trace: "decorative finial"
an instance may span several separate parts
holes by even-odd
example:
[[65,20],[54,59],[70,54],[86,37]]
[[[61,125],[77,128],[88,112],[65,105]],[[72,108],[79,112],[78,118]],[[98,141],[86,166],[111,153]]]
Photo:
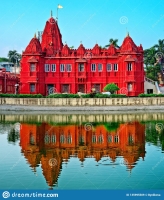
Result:
[[79,42],[82,44],[82,41]]
[[36,32],[34,35],[34,38],[36,38]]
[[53,16],[52,9],[51,11],[51,18]]
[[126,37],[129,37],[129,33],[127,29],[127,26],[126,28]]

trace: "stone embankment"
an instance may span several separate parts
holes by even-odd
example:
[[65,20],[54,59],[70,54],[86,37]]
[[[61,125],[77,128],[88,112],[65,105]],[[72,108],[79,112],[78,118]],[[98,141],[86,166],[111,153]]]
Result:
[[141,110],[164,110],[164,97],[160,97],[142,98],[136,97],[138,98],[0,98],[0,110],[6,110],[10,111],[14,110],[27,111],[36,111],[34,110],[41,111],[120,111]]

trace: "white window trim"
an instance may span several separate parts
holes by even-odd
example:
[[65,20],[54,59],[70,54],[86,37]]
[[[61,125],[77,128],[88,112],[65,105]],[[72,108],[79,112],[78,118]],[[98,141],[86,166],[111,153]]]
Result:
[[[30,83],[30,92],[36,92],[36,85],[34,83]],[[33,87],[34,91],[32,91],[32,86],[35,86]]]
[[[78,64],[78,71],[78,72],[84,72],[85,71],[85,67],[84,64]],[[81,71],[79,69],[81,69],[81,67],[79,66],[83,65],[83,70]]]
[[[112,64],[111,63],[107,63],[107,67],[106,65],[107,69],[107,73],[108,72],[112,71]],[[108,65],[110,65],[110,70],[108,70]]]
[[[98,63],[98,72],[102,72],[103,70],[103,64],[102,63]],[[99,65],[101,65],[101,70],[99,70]]]
[[117,135],[114,136],[114,141],[115,143],[119,143],[119,136]]
[[[45,72],[50,72],[50,66],[50,64],[45,64]],[[48,69],[49,69],[48,71],[47,69]],[[47,67],[48,67],[49,68],[47,68]]]
[[[118,70],[118,63],[114,63],[113,65],[113,71],[119,71]],[[115,67],[114,66],[117,65],[117,70],[115,70]]]
[[[30,63],[30,68],[30,72],[35,72],[36,70],[36,64],[34,63]],[[33,68],[34,66],[34,70],[31,70]]]
[[[127,71],[132,71],[133,67],[132,63],[127,63]],[[129,64],[130,64],[130,65],[129,66]]]
[[[51,64],[51,72],[57,72],[56,71],[56,64]],[[55,70],[53,71],[52,68],[53,70],[53,66],[55,66]]]
[[[65,72],[65,64],[60,64],[60,72]],[[64,70],[61,70],[61,66],[63,66]]]
[[[72,65],[71,64],[66,64],[66,70],[67,72],[71,72],[72,70]],[[68,70],[67,66],[68,68],[68,65],[70,65],[70,70]]]
[[[96,65],[97,64],[93,63],[91,65],[91,70],[92,72],[96,72]],[[95,70],[92,70],[92,66],[95,65]]]

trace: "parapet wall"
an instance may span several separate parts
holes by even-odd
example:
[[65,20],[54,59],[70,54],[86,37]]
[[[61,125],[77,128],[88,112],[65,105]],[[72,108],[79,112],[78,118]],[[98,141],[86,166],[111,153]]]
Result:
[[45,106],[64,107],[82,107],[89,106],[93,107],[98,106],[144,106],[157,106],[164,105],[164,97],[156,97],[146,98],[142,98],[136,97],[138,98],[0,98],[0,105],[5,105],[32,106]]

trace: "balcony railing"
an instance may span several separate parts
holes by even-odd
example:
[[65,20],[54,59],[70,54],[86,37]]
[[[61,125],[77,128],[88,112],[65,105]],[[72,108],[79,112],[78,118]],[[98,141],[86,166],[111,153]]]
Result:
[[145,81],[146,81],[155,85],[155,81],[153,81],[153,80],[146,77],[145,76]]

